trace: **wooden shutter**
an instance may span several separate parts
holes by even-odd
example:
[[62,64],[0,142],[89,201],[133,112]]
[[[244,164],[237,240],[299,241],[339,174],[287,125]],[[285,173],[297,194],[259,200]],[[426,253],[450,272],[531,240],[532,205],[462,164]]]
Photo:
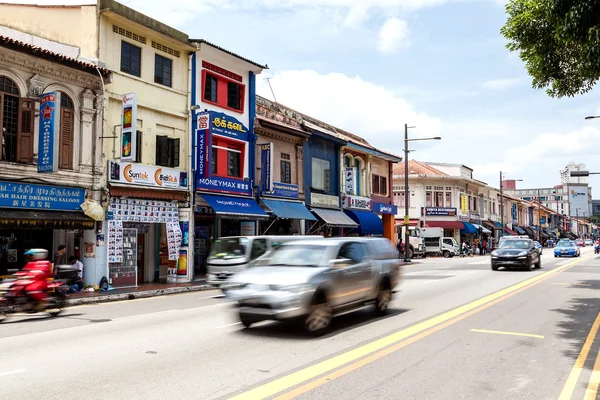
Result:
[[164,166],[168,166],[168,150],[169,140],[167,136],[156,136],[156,165]]
[[35,101],[31,99],[20,99],[19,112],[17,146],[17,162],[29,163],[33,162],[34,119]]
[[136,156],[135,161],[138,162],[142,162],[142,139],[143,131],[137,129],[136,134]]
[[59,144],[59,169],[73,169],[73,159],[74,137],[74,110],[67,108],[61,108]]
[[180,150],[180,139],[178,138],[176,139],[169,139],[169,165],[167,166],[174,168],[179,166]]

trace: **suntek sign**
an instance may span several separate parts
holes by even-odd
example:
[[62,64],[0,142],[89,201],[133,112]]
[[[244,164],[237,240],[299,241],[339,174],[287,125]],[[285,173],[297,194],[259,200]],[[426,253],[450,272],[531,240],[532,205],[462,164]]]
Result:
[[109,182],[152,187],[161,188],[182,189],[187,187],[187,171],[140,164],[135,164],[124,162],[109,161],[109,166],[108,170],[109,178]]

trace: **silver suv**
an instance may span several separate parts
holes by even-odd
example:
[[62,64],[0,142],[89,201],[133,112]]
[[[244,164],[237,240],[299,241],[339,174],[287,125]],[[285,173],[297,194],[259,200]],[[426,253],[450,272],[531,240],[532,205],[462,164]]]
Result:
[[322,239],[284,243],[259,264],[233,276],[222,287],[227,297],[235,301],[242,324],[247,327],[256,322],[267,320],[302,320],[307,330],[314,334],[321,334],[327,330],[333,316],[361,308],[369,303],[374,303],[377,314],[385,314],[392,297],[392,291],[400,279],[400,261],[393,246],[389,240],[381,238],[324,238]]

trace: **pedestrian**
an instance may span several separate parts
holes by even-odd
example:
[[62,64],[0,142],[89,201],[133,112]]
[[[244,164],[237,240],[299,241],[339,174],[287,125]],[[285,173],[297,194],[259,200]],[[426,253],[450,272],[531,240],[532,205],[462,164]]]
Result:
[[403,247],[402,238],[400,238],[397,243],[396,248],[398,252],[398,258],[403,258]]
[[82,262],[78,260],[78,258],[74,256],[73,256],[69,258],[69,263],[70,263],[75,267],[78,269],[78,277],[75,283],[77,286],[80,292],[84,285],[83,274],[83,269],[84,267]]
[[53,258],[54,266],[62,265],[66,265],[67,263],[66,250],[67,252],[66,246],[62,244],[58,246],[57,251],[54,255],[54,260]]
[[487,248],[488,244],[486,239],[484,237],[482,244],[482,255],[488,254],[487,253]]

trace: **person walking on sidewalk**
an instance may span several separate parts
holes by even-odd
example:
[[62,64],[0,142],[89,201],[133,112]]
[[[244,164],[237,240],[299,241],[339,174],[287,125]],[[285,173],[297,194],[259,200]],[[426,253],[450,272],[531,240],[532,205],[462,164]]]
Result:
[[481,251],[481,255],[486,255],[487,253],[487,246],[488,244],[485,238],[484,238],[482,242]]

